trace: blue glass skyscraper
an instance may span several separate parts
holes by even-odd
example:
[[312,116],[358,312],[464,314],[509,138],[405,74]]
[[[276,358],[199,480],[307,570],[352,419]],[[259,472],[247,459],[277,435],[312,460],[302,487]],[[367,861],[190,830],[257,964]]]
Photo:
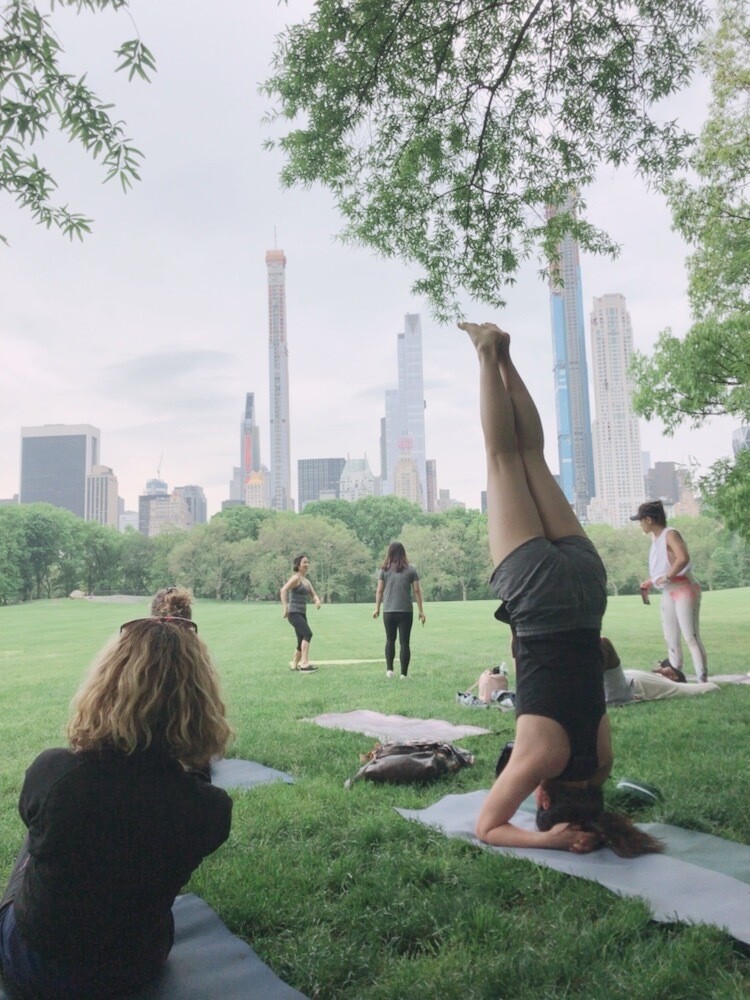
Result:
[[[593,455],[581,277],[578,245],[574,238],[566,236],[559,246],[560,258],[550,266],[550,298],[553,345],[553,365],[558,436],[559,477],[560,485],[579,518],[585,519],[588,505],[595,493]],[[557,209],[550,206],[547,217],[555,216]]]

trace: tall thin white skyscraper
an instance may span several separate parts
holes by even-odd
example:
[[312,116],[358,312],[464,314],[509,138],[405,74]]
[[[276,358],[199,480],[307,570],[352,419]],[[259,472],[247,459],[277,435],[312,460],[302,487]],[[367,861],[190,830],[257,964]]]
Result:
[[596,417],[593,427],[596,496],[589,506],[589,520],[618,526],[627,524],[629,517],[643,500],[644,485],[643,481],[639,424],[631,403],[633,387],[629,372],[629,365],[633,350],[633,332],[624,296],[620,294],[608,294],[594,299],[591,317],[591,351]]
[[426,450],[425,435],[425,414],[421,322],[419,314],[406,314],[403,333],[398,334],[397,342],[398,358],[398,390],[387,390],[385,396],[385,468],[381,470],[384,482],[384,494],[398,493],[395,471],[400,459],[405,456],[416,464],[419,480],[420,503],[424,509],[427,504]]
[[272,509],[282,511],[292,509],[292,502],[290,494],[291,478],[290,445],[288,356],[285,284],[285,274],[286,258],[283,250],[273,249],[265,253],[268,277],[269,329],[270,468],[270,500]]

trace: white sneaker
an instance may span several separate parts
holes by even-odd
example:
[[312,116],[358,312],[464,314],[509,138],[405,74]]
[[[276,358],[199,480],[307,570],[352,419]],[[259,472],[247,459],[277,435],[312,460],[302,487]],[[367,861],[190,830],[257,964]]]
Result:
[[400,680],[404,680],[408,679],[408,676],[404,674],[400,674],[399,677]]
[[387,679],[393,679],[394,675],[394,671],[392,670],[388,670],[387,669],[386,674]]

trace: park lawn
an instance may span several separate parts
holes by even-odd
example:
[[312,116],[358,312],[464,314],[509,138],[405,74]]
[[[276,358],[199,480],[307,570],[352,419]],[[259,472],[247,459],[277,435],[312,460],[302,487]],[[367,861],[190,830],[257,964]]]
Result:
[[[455,703],[455,693],[474,683],[482,669],[509,658],[509,631],[492,620],[493,602],[428,604],[426,626],[414,628],[409,681],[385,680],[382,623],[371,620],[371,605],[333,605],[308,612],[313,629],[312,660],[374,660],[378,662],[322,664],[318,673],[303,677],[288,670],[294,635],[277,605],[199,602],[194,615],[220,671],[236,737],[231,754],[291,772],[298,781],[236,793],[231,840],[203,864],[190,883],[281,977],[311,997],[363,1000],[524,1000],[532,998],[741,998],[750,992],[748,953],[717,929],[652,923],[642,902],[617,898],[603,888],[515,859],[500,857],[400,818],[392,807],[424,807],[445,794],[489,787],[499,746],[513,734],[513,713],[467,709]],[[613,777],[637,777],[661,787],[663,804],[637,814],[638,820],[671,822],[750,844],[750,771],[748,764],[750,687],[725,686],[716,696],[616,709],[611,714],[616,758]],[[15,809],[25,767],[42,748],[61,744],[69,702],[91,659],[122,621],[147,613],[146,600],[130,604],[59,600],[0,608],[0,730],[4,760],[0,778],[0,877],[6,879],[24,830]],[[350,792],[342,788],[374,741],[366,736],[322,729],[301,720],[320,713],[358,708],[482,725],[496,734],[459,741],[476,755],[476,766],[430,787],[357,784]],[[701,627],[713,674],[750,671],[747,620],[750,589],[705,593]],[[649,668],[663,653],[657,600],[644,607],[638,597],[611,598],[603,631],[614,641],[626,668]]]

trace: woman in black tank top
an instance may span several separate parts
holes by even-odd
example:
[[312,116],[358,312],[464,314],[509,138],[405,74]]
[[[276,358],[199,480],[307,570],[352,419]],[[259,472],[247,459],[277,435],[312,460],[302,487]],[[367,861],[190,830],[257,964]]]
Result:
[[[543,431],[537,408],[510,357],[510,337],[493,324],[461,323],[477,350],[480,368],[480,411],[487,456],[487,507],[489,542],[495,570],[490,584],[504,603],[497,616],[511,624],[517,680],[517,719],[514,745],[480,812],[475,833],[482,840],[495,846],[534,847],[587,853],[606,843],[622,857],[660,850],[659,842],[635,828],[626,817],[604,812],[602,786],[611,771],[613,759],[609,724],[605,712],[599,630],[606,601],[606,574],[599,558],[545,460]],[[537,830],[527,830],[510,822],[520,805],[533,791],[538,804]]]

